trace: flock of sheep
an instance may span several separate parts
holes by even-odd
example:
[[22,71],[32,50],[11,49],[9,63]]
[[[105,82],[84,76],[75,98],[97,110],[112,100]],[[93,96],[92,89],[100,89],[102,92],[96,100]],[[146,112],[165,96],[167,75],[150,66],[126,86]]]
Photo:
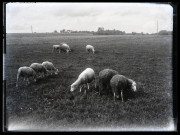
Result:
[[[119,74],[117,71],[110,69],[105,69],[101,71],[100,71],[98,76],[99,80],[99,93],[100,95],[102,91],[106,91],[112,93],[113,95],[114,102],[119,98],[121,97],[122,102],[124,102],[124,93],[127,91],[134,92],[138,91],[136,89],[136,82],[124,76]],[[50,74],[55,74],[57,75],[59,71],[58,69],[54,67],[53,63],[48,61],[46,61],[42,63],[32,63],[29,67],[25,66],[18,69],[16,87],[18,87],[18,82],[20,77],[24,78],[25,82],[26,80],[28,85],[30,83],[28,78],[32,78],[36,83],[36,79],[40,78],[44,78],[44,77],[49,75]],[[72,92],[80,88],[80,93],[83,87],[83,86],[87,86],[88,91],[89,89],[89,83],[93,82],[94,80],[95,88],[96,88],[96,78],[94,70],[91,68],[86,68],[78,77],[76,81],[73,83],[71,85],[70,91]],[[64,50],[67,54],[71,51],[70,46],[65,43],[60,44],[62,45],[53,45],[53,53],[55,49],[59,51],[59,53]],[[95,53],[94,47],[91,45],[87,45],[86,47],[86,51],[90,52]],[[85,91],[85,95],[86,93],[86,89],[84,89]]]
[[40,78],[44,78],[44,77],[49,75],[50,74],[52,75],[53,73],[57,75],[59,71],[58,69],[54,67],[53,63],[48,61],[46,61],[42,63],[32,63],[29,67],[25,66],[19,68],[18,71],[17,76],[17,80],[16,87],[18,87],[18,83],[20,78],[22,77],[27,84],[28,84],[31,82],[28,80],[32,78],[34,81],[35,83],[37,78],[38,80],[39,76]]
[[[62,50],[63,51],[67,53],[69,53],[71,50],[69,46],[70,45],[68,45],[65,43],[61,43],[61,45],[53,45],[53,49],[52,52],[56,51],[55,50],[59,52],[60,54]],[[94,55],[95,51],[94,48],[92,45],[86,45],[86,51],[88,52],[92,52]]]

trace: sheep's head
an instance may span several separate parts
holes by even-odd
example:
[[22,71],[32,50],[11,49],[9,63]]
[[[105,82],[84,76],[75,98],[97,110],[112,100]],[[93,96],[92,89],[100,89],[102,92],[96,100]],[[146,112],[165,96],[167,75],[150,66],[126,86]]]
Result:
[[128,80],[131,82],[131,90],[135,92],[137,91],[136,86],[137,85],[136,82],[131,79]]
[[72,83],[70,91],[72,92],[77,89],[78,86],[73,84]]
[[135,93],[137,91],[136,86],[136,82],[134,81],[133,80],[131,88]]
[[58,68],[57,70],[56,68],[55,74],[57,75],[59,72]]

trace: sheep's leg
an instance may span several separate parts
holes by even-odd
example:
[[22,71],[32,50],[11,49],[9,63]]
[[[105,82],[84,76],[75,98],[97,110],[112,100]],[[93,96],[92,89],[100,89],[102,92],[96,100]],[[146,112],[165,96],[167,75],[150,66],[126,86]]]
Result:
[[33,77],[34,82],[38,81],[36,80],[36,76]]
[[49,70],[47,70],[46,76],[50,75],[49,74]]
[[81,91],[83,86],[80,86],[80,93]]
[[94,83],[95,87],[96,89],[96,79],[94,79],[94,80],[95,85]]
[[19,75],[20,74],[17,74],[17,78],[16,87],[18,87]]
[[99,79],[99,96],[102,88],[102,83]]
[[88,91],[89,89],[89,83],[87,83]]
[[26,85],[30,84],[29,83],[29,78],[26,78]]
[[44,74],[46,73],[42,72],[41,75],[42,73],[42,78],[44,78]]
[[84,93],[85,93],[86,96],[86,88]]
[[42,77],[41,74],[42,73],[38,73],[40,79]]
[[121,96],[122,102],[124,102],[123,95],[123,91],[121,91]]
[[115,103],[116,101],[115,102],[116,95],[114,91],[114,97],[113,95],[114,101]]
[[53,73],[52,74],[53,70],[51,69],[51,76]]

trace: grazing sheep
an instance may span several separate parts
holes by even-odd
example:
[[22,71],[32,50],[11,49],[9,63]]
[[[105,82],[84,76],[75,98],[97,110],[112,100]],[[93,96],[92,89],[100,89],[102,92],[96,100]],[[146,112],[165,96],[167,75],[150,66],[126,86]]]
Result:
[[57,75],[59,71],[58,69],[54,67],[53,63],[49,62],[50,61],[46,61],[41,64],[51,73],[51,75],[54,73]]
[[110,81],[113,76],[117,74],[118,74],[118,72],[114,70],[110,69],[105,69],[99,72],[99,95],[100,95],[102,90],[107,90],[108,93],[110,93],[110,89],[109,91],[110,87]]
[[[79,86],[80,88],[80,93],[81,91],[81,90],[84,84],[88,84],[87,85],[89,91],[89,83],[91,83],[94,79],[95,84],[95,88],[96,88],[95,73],[93,69],[91,68],[86,68],[79,76],[77,80],[71,85],[71,87],[70,91],[72,92],[78,88]],[[85,93],[86,95],[86,91],[85,89]]]
[[60,45],[53,45],[53,49],[52,52],[54,52],[54,50],[58,50],[60,54]]
[[118,74],[118,75],[113,76],[111,80],[110,79],[110,84],[112,89],[114,100],[114,102],[116,98],[119,98],[119,92],[121,95],[121,99],[123,103],[124,101],[124,92],[132,91],[136,92],[136,82],[131,79],[126,78],[125,76],[121,75]]
[[40,63],[33,63],[29,66],[33,69],[34,69],[34,70],[38,76],[39,73],[40,75],[41,78],[45,76],[47,76],[48,71],[45,66],[44,66]]
[[60,51],[66,51],[66,53],[69,53],[71,50],[69,46],[70,45],[68,45],[65,43],[61,43],[62,45],[60,47]]
[[18,70],[17,76],[17,80],[16,87],[18,87],[18,82],[20,77],[24,78],[24,81],[27,81],[27,84],[31,83],[29,82],[29,78],[30,80],[31,76],[36,83],[36,78],[35,80],[36,76],[36,73],[32,68],[25,66],[24,67],[20,67]]
[[93,52],[93,55],[95,51],[93,46],[91,45],[86,45],[86,51],[89,52]]

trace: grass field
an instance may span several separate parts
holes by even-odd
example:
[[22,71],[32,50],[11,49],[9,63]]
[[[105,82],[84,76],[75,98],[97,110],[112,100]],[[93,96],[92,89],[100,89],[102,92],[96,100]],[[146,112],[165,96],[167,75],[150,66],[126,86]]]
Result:
[[[7,34],[5,64],[5,73],[7,97],[6,99],[7,105],[7,126],[9,130],[46,130],[51,131],[55,130],[62,131],[85,130],[167,130],[171,130],[172,124],[172,66],[171,64],[172,36],[148,35],[123,35],[109,36],[77,35],[41,34]],[[116,70],[120,73],[136,81],[138,90],[134,97],[123,103],[119,99],[115,105],[112,96],[104,94],[100,96],[96,93],[97,89],[91,83],[90,89],[87,93],[87,98],[83,93],[75,92],[75,99],[70,101],[70,90],[69,86],[75,81],[80,73],[87,67],[93,68],[97,75],[102,69],[109,68]],[[36,82],[26,86],[22,84],[19,88],[15,88],[16,82],[17,69],[22,66],[28,66],[33,62],[41,63],[48,60],[52,62],[60,71],[59,75],[48,76],[47,78],[41,79]],[[69,44],[73,51],[69,54],[63,53],[52,53],[52,45],[61,43],[65,42]],[[85,48],[86,44],[92,44],[97,51],[94,55],[86,53]],[[73,106],[73,100],[76,104]]]

